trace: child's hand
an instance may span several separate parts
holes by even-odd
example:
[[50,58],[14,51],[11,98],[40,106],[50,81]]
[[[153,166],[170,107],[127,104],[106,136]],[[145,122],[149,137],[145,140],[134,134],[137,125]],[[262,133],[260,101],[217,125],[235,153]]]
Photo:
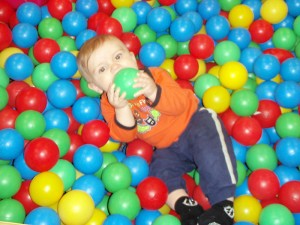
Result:
[[155,82],[152,77],[151,77],[143,71],[139,71],[137,78],[135,80],[135,84],[132,86],[136,88],[142,88],[133,96],[137,97],[141,95],[143,95],[153,101],[155,100],[157,91],[157,87]]
[[124,94],[120,95],[120,88],[116,88],[116,85],[112,83],[109,88],[107,94],[108,100],[112,106],[114,106],[116,108],[122,108],[128,105],[128,101],[125,99],[126,93],[122,93]]

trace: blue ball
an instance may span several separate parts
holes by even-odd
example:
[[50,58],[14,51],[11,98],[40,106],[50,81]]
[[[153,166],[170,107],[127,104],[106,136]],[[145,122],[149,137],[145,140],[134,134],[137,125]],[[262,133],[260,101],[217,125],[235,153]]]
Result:
[[145,159],[139,156],[130,156],[123,159],[122,163],[124,163],[129,169],[132,175],[131,186],[136,186],[144,179],[149,175],[149,166]]
[[22,178],[22,179],[27,180],[32,180],[39,172],[33,170],[29,167],[25,161],[23,152],[21,153],[14,161],[13,163],[14,167],[18,170]]
[[88,29],[81,31],[78,35],[75,41],[76,48],[79,49],[80,49],[85,42],[90,39],[97,35],[97,33],[95,31]]
[[136,1],[131,7],[137,16],[137,25],[144,24],[148,23],[147,22],[147,16],[149,12],[150,12],[152,8],[147,2],[143,1]]
[[232,41],[233,42],[242,50],[249,46],[249,45],[251,41],[251,35],[248,29],[242,28],[234,28],[232,29],[231,29],[228,35],[228,40]]
[[261,17],[260,12],[261,4],[262,6],[262,1],[260,0],[243,0],[243,3],[242,4],[246,5],[250,8],[254,15],[254,20],[256,20],[260,18]]
[[11,128],[8,128],[0,130],[0,159],[5,160],[11,160],[16,158],[23,152],[24,146],[24,139],[20,133],[16,130]]
[[139,53],[139,57],[142,64],[147,67],[157,67],[161,65],[165,59],[166,57],[165,51],[164,49],[159,43],[155,42],[151,42],[144,44],[141,48]]
[[76,169],[84,174],[88,175],[89,174],[93,174],[98,171],[101,167],[103,162],[103,156],[100,150],[95,146],[91,144],[84,144],[77,148],[77,149],[74,154],[73,162],[74,166]]
[[271,143],[269,136],[265,129],[262,129],[262,134],[260,138],[257,142],[256,144],[265,144],[270,145]]
[[262,51],[260,49],[256,48],[249,47],[242,50],[241,53],[239,61],[244,65],[249,73],[253,73],[254,65],[254,63],[257,57],[262,54]]
[[274,172],[277,176],[280,182],[280,186],[281,186],[290,181],[300,181],[300,172],[297,168],[293,167],[289,167],[284,165],[278,165],[274,170]]
[[76,101],[76,98],[77,94],[76,89],[72,82],[68,80],[55,80],[49,87],[47,91],[47,96],[50,103],[55,107],[61,109],[69,107]]
[[185,17],[178,17],[171,23],[170,30],[170,34],[176,41],[181,42],[185,42],[190,40],[195,33],[195,28],[193,22],[189,19]]
[[18,7],[16,13],[17,18],[20,23],[28,23],[34,26],[38,25],[41,20],[42,16],[41,8],[36,4],[31,2],[25,2]]
[[62,111],[64,110],[53,108],[55,109],[48,110],[43,114],[46,122],[46,131],[55,128],[57,128],[61,130],[67,131],[68,128],[70,124],[69,118],[66,112]]
[[234,225],[256,225],[250,222],[243,221],[239,221],[239,222],[234,223]]
[[72,52],[64,51],[60,51],[53,56],[50,62],[50,67],[53,73],[58,77],[62,79],[66,79],[70,78],[76,73],[78,69],[76,60],[76,56],[71,53]]
[[300,166],[300,139],[298,138],[291,137],[287,137],[282,139],[277,143],[276,148],[276,154],[278,158],[279,161],[284,165],[290,167],[296,167]]
[[266,132],[269,138],[270,142],[270,144],[274,144],[281,139],[280,138],[280,137],[277,132],[275,127],[271,127],[269,128],[264,128],[264,129]]
[[74,117],[79,123],[84,124],[91,120],[98,118],[100,111],[100,107],[96,100],[94,98],[85,96],[76,100],[72,107],[72,113]]
[[219,14],[221,10],[220,4],[219,4],[218,0],[202,0],[198,5],[197,11],[199,12],[202,18],[202,19],[207,20],[212,17],[218,15],[220,15]]
[[222,39],[228,36],[230,29],[230,24],[228,20],[224,17],[220,15],[216,15],[218,16],[214,16],[208,19],[206,25],[206,33],[212,38],[217,41]]
[[148,210],[142,209],[137,216],[135,220],[135,225],[152,225],[155,219],[161,215],[161,213],[157,210]]
[[274,45],[271,37],[269,40],[263,43],[259,44],[260,49],[263,51],[269,49],[274,48]]
[[289,81],[300,82],[300,75],[299,77],[300,71],[300,59],[298,58],[289,58],[282,62],[280,72],[281,78],[285,81]]
[[181,16],[187,18],[191,20],[193,24],[195,29],[194,30],[195,34],[196,33],[201,30],[203,24],[203,20],[199,13],[195,11],[189,11],[191,12],[187,12]]
[[257,96],[259,100],[267,99],[268,100],[276,101],[275,98],[275,91],[278,85],[276,82],[272,81],[264,81],[257,86],[255,91]]
[[98,8],[99,8],[97,0],[77,0],[75,4],[75,10],[81,13],[87,18],[88,18],[94,14],[98,12]]
[[247,162],[246,161],[246,159],[247,147],[239,143],[233,138],[231,138],[232,142],[233,149],[236,159],[243,163]]
[[192,11],[196,11],[198,6],[198,4],[196,0],[177,0],[175,4],[174,3],[174,7],[176,11],[179,15],[183,15],[184,13]]
[[103,223],[103,225],[132,225],[132,224],[128,217],[124,216],[120,214],[112,214],[108,216],[107,217]]
[[33,224],[54,225],[61,225],[60,218],[57,212],[51,208],[47,207],[39,207],[34,209],[26,216],[24,223],[29,224]]
[[280,83],[279,83],[275,90],[275,99],[277,103],[281,106],[285,108],[290,108],[292,109],[297,106],[300,105],[300,85],[297,83],[293,81],[284,81]]
[[242,184],[237,187],[235,193],[235,197],[237,197],[243,195],[251,195],[251,193],[248,187],[248,177],[246,177]]
[[274,56],[269,54],[261,54],[261,55],[257,57],[254,63],[254,72],[256,75],[258,77],[264,80],[270,80],[280,73],[280,63],[278,59]]
[[96,206],[97,205],[102,201],[102,200],[106,192],[103,182],[99,178],[94,175],[83,175],[76,180],[72,186],[72,190],[81,190],[89,194],[92,198]]
[[43,5],[42,7],[41,5],[41,10],[42,16],[41,20],[45,19],[46,18],[51,18],[52,17],[50,13],[49,14],[48,6],[47,5]]
[[300,15],[300,4],[298,0],[286,0],[286,3],[288,7],[288,11],[289,15],[290,15],[294,17],[296,17]]
[[118,151],[113,151],[112,154],[117,158],[118,162],[122,162],[126,157],[125,153],[117,150]]
[[171,16],[169,12],[169,11],[164,8],[160,7],[156,7],[158,8],[154,8],[148,13],[147,18],[147,23],[150,28],[156,32],[162,32],[166,30],[170,27],[171,23]]
[[13,54],[7,58],[7,59],[4,66],[5,71],[9,78],[20,81],[25,79],[29,77],[32,73],[34,69],[34,67],[33,63],[28,55],[21,53],[15,53],[17,54]]
[[29,48],[33,46],[36,42],[38,39],[38,32],[36,28],[32,25],[28,23],[19,23],[12,29],[12,33],[13,41],[18,47],[23,48]]
[[62,26],[64,31],[70,36],[75,36],[75,37],[82,31],[86,29],[87,29],[87,20],[83,14],[77,11],[71,11],[64,16],[62,20]]
[[280,23],[274,24],[273,23],[273,27],[275,31],[280,28],[288,28],[293,29],[294,19],[294,17],[288,14]]

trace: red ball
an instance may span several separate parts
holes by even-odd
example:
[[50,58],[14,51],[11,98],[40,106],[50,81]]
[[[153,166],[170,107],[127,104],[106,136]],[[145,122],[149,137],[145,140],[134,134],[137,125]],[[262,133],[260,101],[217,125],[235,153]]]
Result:
[[205,194],[203,192],[200,186],[198,185],[199,186],[195,187],[192,197],[202,206],[204,210],[206,210],[210,208],[211,208],[210,202],[209,201]]
[[77,149],[84,144],[84,142],[79,134],[73,133],[71,134],[69,134],[70,140],[70,147],[68,151],[63,157],[63,159],[64,159],[72,163],[73,161],[73,157]]
[[109,17],[115,9],[116,8],[112,5],[111,0],[97,0],[98,4],[98,11],[101,12],[102,12],[108,15]]
[[7,92],[9,96],[8,105],[12,107],[12,108],[16,108],[15,107],[16,96],[20,93],[19,92],[25,88],[31,87],[25,82],[23,81],[12,81],[11,84],[10,82],[6,88]]
[[85,95],[82,90],[80,86],[80,80],[78,79],[72,79],[71,81],[74,86],[76,90],[76,99],[78,99],[85,96]]
[[201,59],[203,60],[208,58],[213,55],[214,49],[214,41],[209,35],[205,34],[197,34],[192,37],[189,43],[189,48],[190,54],[197,58],[197,59]]
[[98,147],[101,147],[106,144],[110,137],[109,131],[110,132],[108,125],[104,122],[104,121],[95,119],[96,120],[91,120],[83,125],[81,136],[83,141],[88,144],[92,144]]
[[271,199],[265,200],[261,200],[260,202],[262,207],[264,208],[269,205],[272,204],[280,204],[278,197],[277,196]]
[[57,162],[59,158],[59,149],[56,143],[52,140],[48,138],[42,137],[38,137],[27,144],[24,151],[24,157],[25,161],[29,168],[30,168],[35,171],[39,172],[43,172],[51,169]]
[[291,51],[285,50],[287,49],[275,48],[270,48],[263,51],[264,54],[270,54],[276,57],[279,61],[281,63],[287,59],[291,58],[295,57],[294,56]]
[[130,32],[126,32],[122,34],[120,38],[123,43],[125,44],[129,51],[133,52],[136,55],[138,55],[139,52],[141,47],[141,43],[139,39],[134,33]]
[[186,80],[178,79],[176,79],[176,81],[180,86],[180,87],[185,89],[189,89],[194,92],[194,88],[190,81]]
[[48,10],[51,16],[59,20],[62,20],[65,15],[69,12],[71,12],[73,7],[72,5],[72,1],[68,0],[49,0],[47,4]]
[[11,16],[15,11],[13,7],[8,3],[5,1],[0,1],[0,22],[4,22],[4,23],[8,24]]
[[13,12],[9,20],[9,26],[12,30],[18,23],[19,25],[19,22],[15,11],[14,14]]
[[273,171],[266,169],[257,169],[251,173],[248,179],[248,184],[249,190],[253,196],[259,200],[268,200],[272,199],[276,197],[278,193],[280,188],[280,184],[279,180],[277,176]]
[[177,0],[158,0],[158,1],[160,4],[161,5],[165,6],[169,6],[176,3]]
[[126,150],[126,155],[127,157],[132,156],[139,156],[141,157],[147,161],[147,163],[150,163],[152,159],[153,153],[153,146],[140,139],[136,139],[128,143]]
[[0,130],[8,128],[15,128],[15,122],[19,114],[19,112],[13,109],[10,106],[6,106],[4,109],[0,110]]
[[278,118],[281,114],[281,110],[279,105],[275,101],[269,100],[261,100],[260,102],[259,100],[259,105],[257,111],[253,116],[260,124],[262,127],[263,128],[267,128],[274,127]]
[[159,209],[166,203],[168,195],[168,189],[165,183],[160,179],[156,177],[152,177],[150,176],[141,181],[138,185],[136,189],[136,193],[139,198],[141,205],[141,207],[147,210],[157,210]]
[[12,41],[12,34],[11,30],[8,26],[8,25],[2,22],[0,22],[0,51],[1,51],[6,48],[9,47]]
[[60,47],[56,41],[52,39],[48,38],[42,38],[35,43],[33,47],[33,54],[36,60],[41,63],[50,63],[51,60],[54,55],[60,51]]
[[72,107],[67,107],[69,108],[64,108],[63,110],[67,115],[69,119],[69,126],[67,132],[71,134],[72,133],[77,133],[79,128],[81,124],[75,119],[72,113]]
[[104,13],[99,11],[99,12],[96,13],[89,17],[88,22],[88,26],[87,24],[88,29],[90,29],[96,31],[97,27],[100,25],[101,25],[102,22],[109,17],[108,15]]
[[293,180],[295,181],[291,181],[287,182],[281,186],[278,196],[280,203],[287,207],[292,213],[300,213],[300,181]]
[[240,117],[241,116],[239,116],[233,112],[229,107],[226,111],[221,114],[220,113],[220,117],[224,125],[226,130],[229,135],[232,135],[232,129],[235,123]]
[[249,33],[250,31],[252,41],[253,41],[259,44],[263,43],[267,41],[273,36],[274,30],[273,25],[268,22],[262,19],[257,19],[259,20],[256,20],[251,24],[249,28]]
[[46,95],[43,91],[38,88],[34,87],[28,87],[23,89],[22,89],[16,97],[15,104],[16,108],[20,113],[27,110],[34,110],[39,112],[42,113],[45,109],[47,105],[47,97]]
[[259,139],[261,138],[262,132],[262,128],[258,121],[254,118],[250,117],[240,117],[235,123],[232,128],[232,135],[235,140],[241,144],[246,146],[250,146],[256,144]]
[[199,65],[197,59],[193,56],[188,54],[184,54],[177,57],[174,62],[174,71],[176,75],[179,79],[188,80],[196,76],[198,72],[199,68]]
[[32,210],[38,207],[39,207],[31,198],[29,191],[29,187],[31,182],[31,180],[24,180],[21,184],[19,191],[15,194],[12,198],[20,202],[23,206],[25,210],[26,214],[30,213]]
[[99,25],[96,30],[96,32],[98,35],[105,34],[110,34],[114,35],[119,38],[121,37],[123,30],[121,23],[116,19],[111,17],[106,18],[101,24],[101,26]]

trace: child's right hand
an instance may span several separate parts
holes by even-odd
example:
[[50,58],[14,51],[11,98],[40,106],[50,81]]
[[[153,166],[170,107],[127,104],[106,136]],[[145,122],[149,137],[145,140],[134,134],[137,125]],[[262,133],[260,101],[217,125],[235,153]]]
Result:
[[128,105],[128,101],[125,99],[126,93],[122,93],[124,94],[120,95],[120,88],[116,88],[116,85],[113,83],[112,83],[109,88],[107,94],[108,100],[110,104],[114,107],[118,109],[118,108],[122,108]]

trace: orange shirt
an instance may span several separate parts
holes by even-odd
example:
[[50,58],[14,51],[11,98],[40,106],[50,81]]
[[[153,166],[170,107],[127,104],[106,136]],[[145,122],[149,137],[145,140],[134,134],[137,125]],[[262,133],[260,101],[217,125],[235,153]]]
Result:
[[178,140],[179,137],[187,126],[192,116],[198,107],[199,101],[195,95],[191,90],[181,88],[172,78],[167,71],[160,68],[149,68],[154,79],[158,87],[158,93],[155,101],[153,103],[143,96],[129,101],[131,109],[136,121],[136,125],[133,127],[125,127],[116,121],[114,107],[108,102],[107,95],[103,93],[101,100],[101,108],[103,116],[107,123],[110,129],[110,134],[112,138],[121,142],[129,142],[137,138],[141,139],[153,146],[160,148],[167,147]]

